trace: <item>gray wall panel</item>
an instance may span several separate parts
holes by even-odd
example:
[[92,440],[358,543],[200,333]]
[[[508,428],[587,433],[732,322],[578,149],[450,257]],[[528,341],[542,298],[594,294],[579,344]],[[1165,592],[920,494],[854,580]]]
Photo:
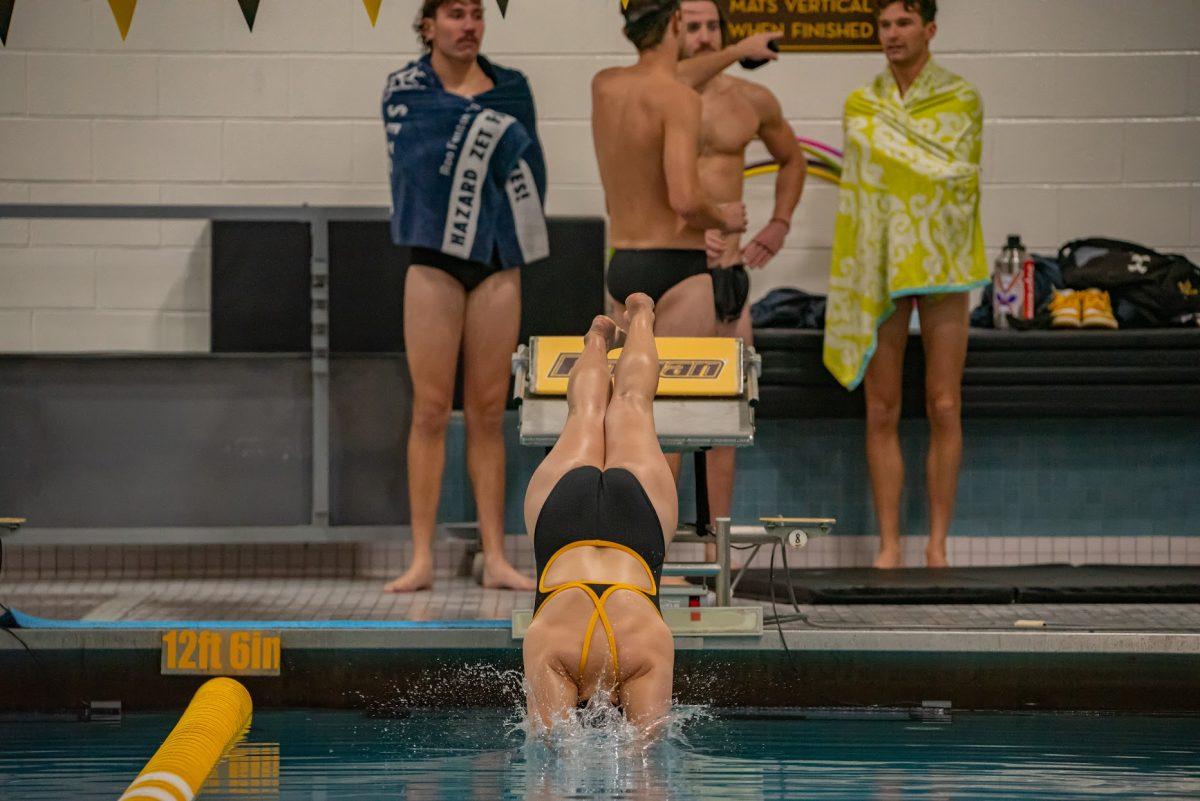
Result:
[[216,357],[202,355],[181,357],[0,356],[0,510],[27,518],[33,527],[280,525],[307,525],[311,511],[311,414],[310,363],[307,357]]
[[[411,416],[411,385],[404,354],[382,355],[336,356],[331,360],[330,483],[331,523],[335,525],[369,525],[408,524],[409,508],[406,482],[406,445]],[[450,466],[460,461],[451,457]]]

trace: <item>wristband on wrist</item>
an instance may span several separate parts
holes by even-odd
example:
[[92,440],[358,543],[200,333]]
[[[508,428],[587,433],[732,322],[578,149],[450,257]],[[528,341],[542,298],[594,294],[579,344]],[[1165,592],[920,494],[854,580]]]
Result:
[[790,231],[791,224],[789,220],[781,217],[772,217],[769,221],[769,223],[774,222],[778,222],[783,224],[788,231]]

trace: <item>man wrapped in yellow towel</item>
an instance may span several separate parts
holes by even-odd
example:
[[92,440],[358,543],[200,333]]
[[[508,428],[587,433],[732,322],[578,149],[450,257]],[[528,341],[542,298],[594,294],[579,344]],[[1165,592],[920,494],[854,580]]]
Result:
[[837,380],[851,390],[865,380],[868,458],[881,541],[876,567],[901,566],[900,505],[904,468],[898,436],[903,358],[913,303],[918,305],[926,361],[926,409],[932,432],[927,466],[930,530],[925,562],[930,566],[946,566],[945,544],[952,515],[961,453],[960,397],[968,328],[968,291],[989,281],[978,210],[983,107],[974,86],[930,60],[929,43],[936,32],[936,0],[880,0],[877,9],[880,37],[889,68],[847,98],[844,120],[845,156],[834,243],[824,345],[824,363]]

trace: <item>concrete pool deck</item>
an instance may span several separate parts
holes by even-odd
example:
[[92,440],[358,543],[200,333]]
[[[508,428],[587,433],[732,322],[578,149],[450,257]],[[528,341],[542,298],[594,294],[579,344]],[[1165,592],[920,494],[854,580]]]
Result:
[[[283,654],[280,676],[253,678],[256,703],[266,706],[344,706],[416,704],[417,695],[436,687],[432,704],[466,705],[500,703],[499,691],[480,679],[480,670],[520,670],[520,646],[507,623],[514,609],[529,608],[531,594],[485,589],[464,578],[441,578],[435,590],[398,596],[381,592],[382,582],[373,578],[250,578],[242,579],[49,579],[6,581],[0,589],[0,602],[30,616],[73,621],[71,628],[15,628],[0,639],[0,662],[17,680],[0,683],[0,709],[65,708],[98,699],[120,699],[129,708],[158,708],[193,690],[197,677],[160,675],[163,621],[254,621],[253,628],[269,631],[278,622]],[[1200,604],[802,605],[779,604],[780,625],[773,623],[771,605],[739,600],[740,605],[765,607],[762,635],[677,637],[677,688],[681,700],[743,706],[906,705],[941,699],[967,709],[1082,709],[1140,711],[1200,711]]]

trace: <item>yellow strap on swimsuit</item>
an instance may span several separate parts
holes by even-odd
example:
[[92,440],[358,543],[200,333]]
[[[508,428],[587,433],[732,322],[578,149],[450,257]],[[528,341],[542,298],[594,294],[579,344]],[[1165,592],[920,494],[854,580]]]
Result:
[[[608,598],[618,590],[631,590],[653,604],[650,595],[656,595],[658,591],[653,572],[642,556],[632,549],[622,544],[604,540],[581,540],[567,544],[555,552],[547,562],[539,578],[538,592],[548,593],[542,603],[534,613],[534,617],[552,598],[569,589],[579,589],[585,592],[592,602],[594,607],[585,631],[581,653],[579,675],[582,682],[593,633],[598,620],[603,626],[609,645],[614,677],[619,677],[619,664],[615,636],[605,608]],[[557,558],[566,551],[583,546],[618,549],[634,557],[645,568],[650,584],[649,590],[625,582],[611,583],[600,596],[585,582],[576,580],[552,586],[546,586],[544,578]],[[589,582],[599,584],[608,582]]]

